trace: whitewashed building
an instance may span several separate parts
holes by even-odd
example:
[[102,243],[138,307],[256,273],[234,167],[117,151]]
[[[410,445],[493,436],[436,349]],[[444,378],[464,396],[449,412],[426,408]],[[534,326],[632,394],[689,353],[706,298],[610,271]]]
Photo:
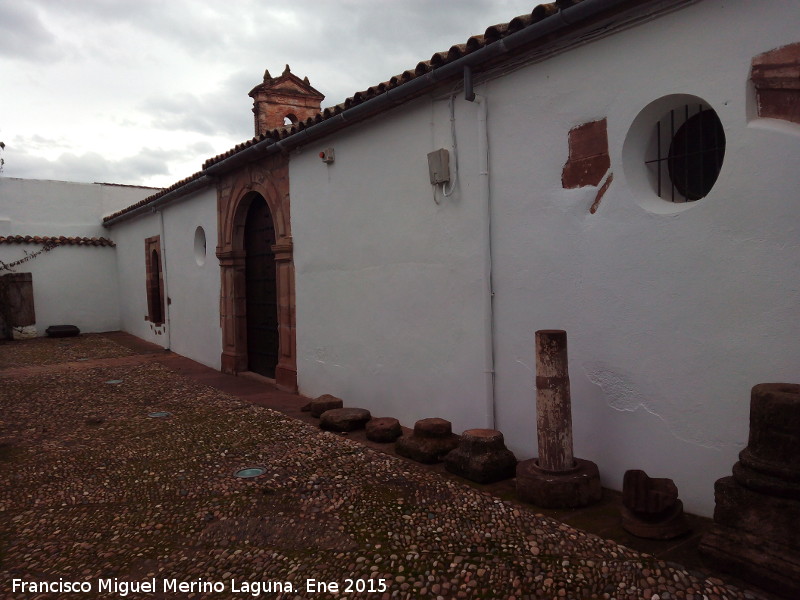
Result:
[[797,191],[800,187],[800,12],[790,0],[769,2],[584,0],[536,6],[532,13],[499,25],[333,107],[317,113],[319,93],[288,71],[254,88],[256,137],[206,162],[197,174],[105,218],[106,234],[116,245],[120,328],[226,372],[257,371],[309,396],[332,393],[379,416],[394,415],[407,425],[431,415],[450,419],[456,431],[484,426],[500,429],[519,459],[536,455],[533,333],[540,328],[568,331],[576,455],[597,462],[605,486],[620,490],[624,471],[634,468],[675,480],[687,510],[708,516],[714,508],[713,481],[729,472],[748,436],[749,389],[758,382],[797,381],[800,361],[800,220]]

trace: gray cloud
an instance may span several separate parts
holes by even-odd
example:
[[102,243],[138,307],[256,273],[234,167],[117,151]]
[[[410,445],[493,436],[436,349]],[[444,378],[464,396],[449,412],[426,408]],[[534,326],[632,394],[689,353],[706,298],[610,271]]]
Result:
[[[329,3],[316,0],[233,0],[223,3],[212,0],[84,0],[73,2],[0,0],[0,58],[5,61],[8,84],[15,92],[5,97],[0,126],[9,149],[5,152],[6,176],[168,185],[200,169],[203,161],[253,136],[250,89],[259,83],[266,67],[276,76],[288,62],[297,76],[308,76],[313,86],[326,95],[323,107],[342,102],[346,97],[408,69],[493,24],[530,11],[537,2],[525,0],[337,0]],[[122,147],[131,149],[126,160],[109,159]]]
[[210,149],[206,144],[199,147],[193,147],[172,151],[156,148],[142,148],[136,154],[116,160],[107,158],[99,153],[91,151],[81,154],[70,152],[62,153],[57,159],[52,160],[18,149],[10,148],[5,157],[4,177],[31,178],[63,181],[90,182],[136,183],[157,176],[171,175],[169,166],[172,161],[185,160],[187,156],[193,157],[198,151],[206,152]]
[[47,28],[42,21],[35,7],[26,3],[12,0],[0,0],[0,56],[29,61],[50,61],[58,58],[59,54],[56,42],[56,37]]

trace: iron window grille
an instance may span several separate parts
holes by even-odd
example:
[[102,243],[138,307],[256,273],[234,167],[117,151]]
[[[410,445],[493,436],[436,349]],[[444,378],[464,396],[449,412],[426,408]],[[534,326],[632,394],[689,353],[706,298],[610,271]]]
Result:
[[681,108],[672,110],[656,123],[655,142],[655,158],[644,161],[655,173],[655,182],[658,196],[674,202],[687,202],[699,200],[708,194],[718,178],[725,152],[725,134],[721,123],[715,111],[702,103],[695,105],[686,104]]

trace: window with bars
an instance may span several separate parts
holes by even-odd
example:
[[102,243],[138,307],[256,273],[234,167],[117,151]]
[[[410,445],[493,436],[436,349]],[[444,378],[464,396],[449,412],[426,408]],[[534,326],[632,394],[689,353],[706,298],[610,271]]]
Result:
[[651,171],[653,182],[659,197],[672,202],[692,202],[705,197],[710,191],[718,178],[725,152],[725,134],[719,118],[714,110],[702,103],[685,105],[671,110],[656,123],[654,138],[649,158],[644,161]]

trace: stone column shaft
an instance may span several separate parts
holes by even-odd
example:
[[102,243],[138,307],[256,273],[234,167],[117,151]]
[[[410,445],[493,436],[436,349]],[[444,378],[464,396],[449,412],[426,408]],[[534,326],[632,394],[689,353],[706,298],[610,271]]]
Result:
[[535,333],[536,343],[536,398],[538,446],[539,453],[538,464],[541,469],[556,472],[568,471],[574,468],[570,388],[568,370],[566,331],[561,330],[540,330]]

